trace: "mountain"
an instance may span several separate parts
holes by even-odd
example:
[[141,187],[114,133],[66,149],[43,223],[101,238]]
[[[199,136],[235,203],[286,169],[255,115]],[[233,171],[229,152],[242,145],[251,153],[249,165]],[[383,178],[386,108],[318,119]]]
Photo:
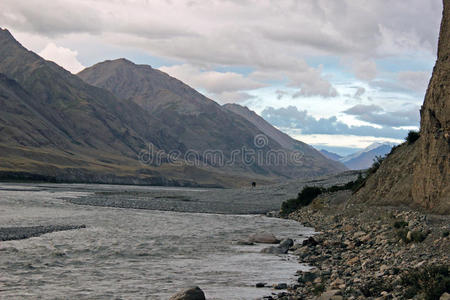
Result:
[[140,175],[142,166],[136,158],[139,152],[146,147],[149,139],[160,149],[171,149],[180,147],[180,143],[167,133],[167,129],[154,118],[142,111],[137,105],[123,101],[106,91],[89,85],[57,65],[42,58],[20,45],[7,30],[1,29],[0,34],[0,69],[2,85],[1,103],[7,103],[8,110],[0,110],[1,149],[0,162],[1,177],[10,177],[17,173],[25,173],[33,175],[41,175],[52,180],[90,182],[102,182],[157,183],[167,180],[156,171],[147,169]]
[[391,151],[392,147],[397,144],[391,143],[381,143],[377,142],[372,144],[366,148],[354,153],[344,157],[338,160],[341,162],[348,168],[352,170],[360,170],[369,168],[373,163],[374,159],[378,156],[383,157]]
[[[109,183],[217,186],[230,186],[243,185],[254,179],[262,183],[286,178],[310,176],[338,171],[333,165],[315,166],[306,155],[304,164],[283,166],[251,164],[237,157],[231,166],[214,165],[205,151],[212,150],[229,160],[233,150],[245,147],[266,154],[271,150],[283,149],[277,142],[269,138],[263,147],[255,147],[254,137],[261,133],[258,128],[240,116],[229,111],[177,80],[148,66],[137,66],[126,60],[115,61],[118,78],[107,74],[97,79],[101,82],[105,77],[111,88],[95,87],[53,63],[24,48],[6,29],[1,29],[0,37],[0,121],[0,177],[42,179],[57,181]],[[154,151],[161,161],[143,161],[143,157]],[[186,154],[194,154],[195,160],[186,161]],[[174,163],[171,159],[175,153],[182,157]]]
[[314,162],[316,166],[322,165],[324,166],[331,165],[335,168],[340,171],[346,170],[345,166],[339,163],[329,159],[325,159],[316,149],[300,141],[294,139],[277,129],[257,114],[246,107],[236,104],[225,104],[223,107],[241,116],[257,127],[262,132],[267,136],[279,143],[283,148],[295,151],[299,151],[309,157],[309,160]]
[[385,159],[378,169],[367,181],[364,187],[354,195],[354,200],[368,203],[392,205],[406,205],[418,207],[437,213],[450,214],[450,80],[450,1],[443,1],[444,5],[443,16],[441,24],[437,59],[421,110],[420,137],[415,141],[404,143]]
[[343,157],[335,153],[328,151],[324,149],[322,149],[321,148],[320,153],[329,159],[336,161],[338,161],[343,158]]
[[[247,165],[240,157],[233,166],[267,176],[280,176],[286,178],[308,177],[322,174],[338,172],[345,169],[340,165],[323,158],[311,147],[303,143],[296,141],[280,132],[260,118],[259,122],[255,122],[251,119],[220,105],[196,91],[180,81],[166,74],[147,65],[137,65],[125,59],[118,59],[100,63],[86,69],[77,75],[87,83],[105,89],[113,93],[118,97],[135,103],[172,129],[171,133],[187,148],[202,152],[212,149],[221,151],[228,160],[234,151],[246,148],[257,152],[262,150],[266,156],[272,151],[286,151],[288,157],[294,151],[299,151],[303,155],[301,164],[282,164],[258,163]],[[255,137],[263,133],[266,140],[262,148],[255,144]]]

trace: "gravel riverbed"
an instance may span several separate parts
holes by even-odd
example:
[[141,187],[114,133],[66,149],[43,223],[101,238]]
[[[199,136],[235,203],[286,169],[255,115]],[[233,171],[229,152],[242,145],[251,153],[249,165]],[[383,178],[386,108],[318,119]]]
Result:
[[406,208],[392,207],[368,207],[363,204],[353,204],[337,199],[349,199],[350,192],[341,192],[317,198],[309,207],[298,210],[288,217],[314,229],[321,232],[310,239],[291,248],[292,253],[299,257],[299,262],[308,264],[314,267],[311,271],[297,273],[298,282],[289,286],[288,292],[273,293],[263,299],[283,299],[288,300],[305,299],[449,299],[450,285],[449,269],[450,239],[450,216],[432,215]]

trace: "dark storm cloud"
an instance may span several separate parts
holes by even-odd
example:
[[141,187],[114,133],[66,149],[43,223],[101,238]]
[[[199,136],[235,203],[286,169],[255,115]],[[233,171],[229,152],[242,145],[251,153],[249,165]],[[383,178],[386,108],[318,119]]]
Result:
[[342,112],[351,115],[356,116],[360,120],[379,125],[384,126],[400,127],[403,126],[418,126],[419,122],[419,106],[412,106],[406,107],[402,110],[387,112],[381,107],[377,105],[364,105],[360,104],[352,107]]
[[261,114],[263,118],[273,125],[277,126],[277,127],[301,129],[302,134],[335,134],[350,135],[363,136],[384,137],[400,139],[404,138],[407,133],[407,130],[398,130],[388,126],[383,126],[382,128],[378,128],[370,126],[350,126],[340,121],[334,116],[327,118],[316,119],[310,115],[306,110],[299,110],[293,106],[289,106],[289,107],[276,109],[272,107],[267,107]]

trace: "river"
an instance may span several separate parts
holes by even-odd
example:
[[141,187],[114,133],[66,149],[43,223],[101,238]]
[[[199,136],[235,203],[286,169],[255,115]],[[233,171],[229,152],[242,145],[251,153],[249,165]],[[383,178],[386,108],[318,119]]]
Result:
[[[198,285],[203,289],[208,299],[253,299],[270,294],[273,290],[266,288],[255,288],[256,282],[277,283],[292,283],[296,270],[308,268],[298,263],[295,257],[288,255],[272,255],[258,253],[266,245],[238,246],[233,241],[245,239],[251,234],[259,232],[270,232],[281,238],[289,237],[299,241],[314,232],[293,221],[266,217],[261,215],[196,213],[92,206],[74,204],[68,200],[95,196],[97,192],[104,195],[106,190],[123,191],[133,189],[129,187],[92,185],[24,184],[0,183],[0,227],[25,226],[56,224],[86,224],[86,229],[56,232],[23,240],[0,242],[0,298],[46,299],[166,299],[185,286]],[[169,189],[172,194],[215,193],[206,189]],[[167,191],[167,188],[139,187],[139,191]],[[125,192],[120,195],[124,199],[136,197]]]

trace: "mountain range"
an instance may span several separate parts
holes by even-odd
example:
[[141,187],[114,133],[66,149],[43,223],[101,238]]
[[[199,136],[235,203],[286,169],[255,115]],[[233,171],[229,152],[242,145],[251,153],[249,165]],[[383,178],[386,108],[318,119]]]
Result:
[[[5,28],[0,33],[0,103],[3,107],[0,113],[0,177],[42,179],[57,181],[78,182],[178,185],[199,186],[238,186],[253,181],[268,183],[283,179],[316,176],[346,170],[342,164],[327,159],[312,147],[288,137],[250,111],[247,117],[229,107],[220,105],[176,79],[147,65],[137,65],[125,59],[120,59],[102,62],[84,70],[76,75],[24,48]],[[234,154],[243,149],[249,150],[264,157],[281,150],[288,157],[300,153],[300,160],[281,163],[255,161],[250,163],[244,157]],[[255,137],[263,137],[263,144],[257,144]],[[153,160],[142,160],[143,156]]]
[[335,153],[323,149],[319,151],[327,158],[343,163],[347,168],[353,170],[360,170],[369,168],[373,163],[377,156],[383,157],[390,152],[392,148],[398,144],[387,142],[376,142],[363,149],[349,155],[345,156],[341,156]]

